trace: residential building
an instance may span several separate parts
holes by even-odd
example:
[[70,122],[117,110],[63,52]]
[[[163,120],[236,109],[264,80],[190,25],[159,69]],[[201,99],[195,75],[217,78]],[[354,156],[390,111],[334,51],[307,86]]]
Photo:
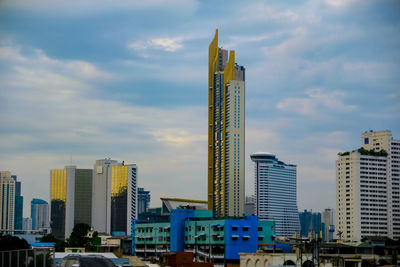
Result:
[[325,240],[323,240],[328,242],[334,240],[332,239],[336,239],[335,230],[335,210],[330,208],[326,208],[322,213],[322,223],[324,224]]
[[249,216],[250,215],[254,215],[255,213],[255,196],[251,195],[253,196],[246,196],[245,200],[245,204],[244,211],[245,215]]
[[248,252],[254,252],[269,245],[274,245],[275,225],[274,221],[258,221],[256,216],[251,216],[231,218],[212,217],[212,211],[206,210],[180,209],[171,210],[170,219],[163,222],[145,221],[137,222],[134,226],[134,230],[132,234],[132,238],[134,245],[134,251],[136,255],[141,256],[159,255],[165,252],[193,252],[195,257],[204,262],[214,262],[215,266],[221,266],[225,263],[231,264],[238,263],[240,258],[239,253]]
[[15,208],[15,180],[11,178],[11,173],[8,171],[0,171],[0,232],[5,233],[11,232],[14,230]]
[[23,226],[22,230],[32,230],[32,220],[29,216],[28,218],[23,218]]
[[17,181],[17,176],[15,175],[11,175],[11,177],[15,182],[15,204],[14,223],[14,229],[17,230],[22,230],[23,208],[23,197],[21,194],[21,182],[19,181]]
[[146,212],[149,207],[150,202],[151,198],[150,191],[145,191],[144,188],[138,188],[138,208],[137,206],[138,214],[139,214]]
[[78,223],[86,223],[90,225],[92,221],[91,217],[92,199],[92,176],[93,171],[90,169],[79,169],[74,166],[67,166],[63,169],[54,169],[50,171],[50,181],[51,215],[51,226],[53,234],[58,238],[68,238],[70,235],[74,226]]
[[261,220],[274,220],[276,224],[276,236],[292,236],[300,231],[300,227],[297,203],[296,165],[290,164],[286,164],[278,159],[275,155],[267,152],[258,152],[250,155],[251,159],[254,163],[255,179],[255,214]]
[[33,198],[31,202],[31,210],[32,230],[38,230],[42,229],[49,228],[49,206],[47,202],[41,199],[37,199]]
[[228,60],[228,51],[218,47],[218,29],[213,39],[209,46],[208,91],[208,192],[208,209],[213,210],[214,216],[241,216],[244,214],[245,188],[245,119],[245,67],[235,64],[235,51],[230,51]]
[[301,237],[307,237],[315,239],[316,238],[320,238],[325,241],[325,226],[322,222],[321,215],[321,213],[304,210],[304,211],[299,213],[300,224],[301,228],[300,233]]
[[96,231],[116,235],[130,235],[131,231],[132,220],[137,219],[137,177],[138,167],[134,164],[117,163],[117,161],[109,159],[96,160],[94,167],[93,178],[92,182],[93,198],[92,217],[93,227]]
[[362,148],[349,152],[340,153],[336,162],[336,205],[337,215],[336,220],[337,230],[337,234],[340,239],[358,241],[364,237],[381,236],[396,239],[400,238],[400,140],[393,139],[391,131],[370,131],[362,134],[361,137]]

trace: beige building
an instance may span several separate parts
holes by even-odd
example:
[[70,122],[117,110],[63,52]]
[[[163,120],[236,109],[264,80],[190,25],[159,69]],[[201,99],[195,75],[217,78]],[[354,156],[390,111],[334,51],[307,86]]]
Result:
[[228,51],[218,47],[218,29],[209,47],[209,83],[208,94],[209,92],[208,126],[208,209],[213,210],[214,216],[242,216],[244,213],[245,187],[244,189],[245,143],[245,67],[235,64],[235,52],[231,50],[228,57]]
[[11,177],[11,173],[8,171],[1,171],[0,174],[0,228],[0,232],[6,233],[14,230],[14,224],[15,202],[15,181]]
[[400,237],[400,162],[400,140],[394,140],[390,131],[371,132],[362,133],[362,148],[351,152],[340,153],[336,165],[336,206],[337,214],[336,218],[337,232],[337,237],[346,240],[358,241],[362,238],[368,236],[384,236],[396,239]]

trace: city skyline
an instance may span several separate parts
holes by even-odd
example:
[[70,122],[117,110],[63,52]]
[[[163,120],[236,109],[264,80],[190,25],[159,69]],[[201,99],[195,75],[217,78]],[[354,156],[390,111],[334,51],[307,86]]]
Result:
[[[89,169],[94,159],[107,158],[134,162],[141,168],[139,186],[152,191],[151,207],[158,206],[160,196],[204,199],[207,194],[207,61],[208,45],[217,27],[225,49],[235,49],[238,62],[246,67],[246,195],[252,194],[254,182],[249,154],[261,150],[278,154],[283,161],[298,165],[298,196],[299,210],[307,209],[320,210],[335,206],[335,162],[338,152],[352,150],[357,143],[359,134],[367,130],[391,130],[396,139],[400,132],[399,80],[399,5],[394,1],[382,3],[375,1],[303,1],[291,4],[278,2],[245,4],[239,1],[213,6],[195,1],[149,1],[145,3],[115,1],[112,7],[105,0],[93,6],[89,3],[52,2],[37,0],[33,6],[25,1],[6,1],[0,2],[0,73],[1,99],[0,163],[3,169],[17,175],[23,185],[24,217],[28,216],[29,202],[33,197],[49,200],[49,171],[70,164]],[[221,16],[222,11],[236,18]]]

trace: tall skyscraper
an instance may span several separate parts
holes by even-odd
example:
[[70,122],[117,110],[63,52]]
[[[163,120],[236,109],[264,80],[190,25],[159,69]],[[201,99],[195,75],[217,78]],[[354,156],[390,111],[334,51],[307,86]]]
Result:
[[338,237],[347,240],[358,241],[364,237],[371,236],[383,236],[395,239],[400,238],[400,140],[393,139],[391,131],[370,131],[362,134],[361,138],[362,148],[349,152],[340,153],[336,162],[336,206],[337,214],[336,218],[337,232]]
[[15,198],[15,181],[11,177],[11,173],[8,171],[0,171],[0,228],[0,232],[6,233],[14,230],[14,226]]
[[144,212],[146,212],[149,207],[150,202],[151,198],[150,191],[145,191],[144,188],[138,188],[138,214],[140,214]]
[[208,93],[208,185],[208,209],[213,210],[214,216],[241,216],[244,214],[245,188],[244,178],[245,132],[245,67],[235,64],[235,52],[231,50],[228,57],[228,51],[218,47],[218,29],[213,39],[209,46]]
[[255,198],[256,214],[260,220],[274,220],[276,224],[276,236],[292,236],[300,231],[300,227],[297,203],[296,165],[288,164],[278,160],[274,154],[263,152],[258,152],[250,155],[251,159],[255,163],[254,167],[255,175]]
[[32,230],[38,230],[42,229],[49,228],[49,206],[47,202],[41,199],[32,199],[31,204],[31,212]]
[[50,195],[51,199],[51,227],[54,235],[59,238],[65,238],[69,237],[75,224],[80,223],[86,223],[91,225],[92,187],[92,176],[93,171],[90,169],[77,169],[76,166],[67,166],[63,169],[57,169],[51,170],[51,187],[50,185],[51,191]]
[[17,176],[15,175],[11,175],[11,177],[15,182],[15,204],[14,223],[14,229],[18,230],[22,230],[23,227],[22,223],[23,217],[23,197],[21,194],[21,182],[19,181],[17,181]]
[[105,232],[111,234],[121,234],[130,235],[131,231],[132,220],[137,218],[137,173],[138,169],[135,164],[130,164],[118,163],[117,161],[109,159],[97,160],[94,166],[93,183],[93,204],[92,208],[93,224],[93,228],[99,232]]

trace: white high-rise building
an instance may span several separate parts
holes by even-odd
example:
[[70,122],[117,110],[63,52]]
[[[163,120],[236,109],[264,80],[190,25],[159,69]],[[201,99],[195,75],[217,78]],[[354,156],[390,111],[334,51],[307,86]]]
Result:
[[14,230],[14,224],[15,202],[15,180],[11,178],[11,173],[8,171],[1,171],[0,174],[0,232],[6,233],[10,231],[10,232]]
[[131,233],[132,220],[137,218],[137,205],[138,201],[137,184],[137,173],[138,169],[136,164],[130,164],[118,163],[117,161],[109,159],[97,160],[94,166],[92,184],[92,225],[95,231],[100,232],[130,235]]
[[32,199],[31,204],[31,210],[32,230],[37,230],[50,228],[49,221],[49,206],[47,202],[41,199]]
[[32,220],[29,216],[28,218],[23,218],[23,230],[32,230]]
[[263,152],[259,152],[249,155],[255,164],[255,212],[260,220],[274,220],[276,224],[276,236],[292,236],[296,233],[300,232],[300,224],[298,212],[297,201],[296,165],[286,164],[278,160],[274,154]]
[[337,230],[337,236],[342,239],[347,240],[358,241],[364,237],[371,236],[383,236],[396,239],[400,237],[400,140],[394,140],[390,131],[380,131],[376,132],[370,131],[362,134],[362,148],[351,152],[340,153],[336,165],[336,188],[337,194],[336,198],[337,214],[336,220]]

